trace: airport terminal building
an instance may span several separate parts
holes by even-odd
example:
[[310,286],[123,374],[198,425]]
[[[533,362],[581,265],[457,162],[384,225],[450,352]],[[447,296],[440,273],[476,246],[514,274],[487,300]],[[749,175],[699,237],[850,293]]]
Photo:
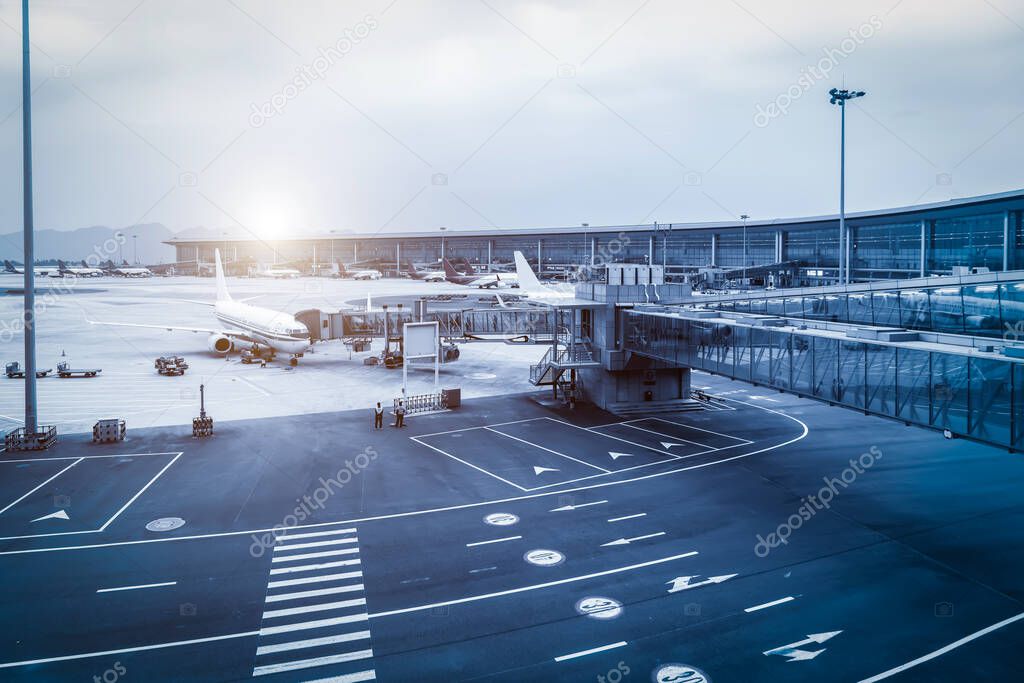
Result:
[[[175,246],[178,263],[212,263],[214,249],[220,247],[229,261],[337,263],[373,262],[386,272],[407,261],[419,264],[436,263],[442,257],[463,257],[484,269],[511,264],[514,250],[522,251],[532,263],[540,263],[544,272],[556,272],[579,264],[613,262],[663,264],[670,274],[692,273],[711,266],[730,269],[785,265],[788,276],[780,285],[811,286],[836,283],[839,264],[839,216],[819,216],[802,218],[699,223],[527,228],[436,229],[432,231],[361,233],[336,231],[270,242],[249,237],[174,238],[166,243]],[[992,271],[1014,270],[1024,265],[1024,189],[939,203],[847,214],[847,247],[843,256],[854,282],[952,274],[957,267],[986,268]]]

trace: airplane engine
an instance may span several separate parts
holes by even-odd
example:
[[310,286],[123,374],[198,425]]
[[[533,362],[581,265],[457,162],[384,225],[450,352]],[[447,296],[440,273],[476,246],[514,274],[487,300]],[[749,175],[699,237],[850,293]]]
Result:
[[224,355],[230,352],[233,347],[233,342],[226,336],[214,333],[209,336],[208,341],[208,346],[210,350],[219,354]]

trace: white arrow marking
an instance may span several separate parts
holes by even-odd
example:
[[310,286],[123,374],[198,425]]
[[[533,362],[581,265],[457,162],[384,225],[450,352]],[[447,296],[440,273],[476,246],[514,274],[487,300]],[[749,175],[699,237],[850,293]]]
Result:
[[600,547],[621,545],[625,545],[635,541],[638,541],[665,535],[665,531],[631,538],[621,538],[604,544]]
[[673,593],[713,584],[721,583],[738,575],[736,574],[730,574],[710,577],[700,582],[691,583],[692,580],[699,578],[700,575],[678,577],[666,583],[672,583],[672,587],[667,592]]
[[675,443],[671,442],[660,442],[663,448],[667,450],[671,448],[672,447],[683,446],[684,444]]
[[535,475],[539,475],[545,472],[556,472],[561,471],[554,468],[550,468],[538,466],[534,466]]
[[799,650],[801,646],[813,644],[821,644],[843,632],[841,631],[825,632],[814,634],[809,634],[806,639],[797,642],[782,646],[763,652],[765,656],[777,655],[786,657],[788,661],[804,661],[813,659],[823,652],[828,648],[813,651]]
[[605,504],[609,502],[606,500],[599,501],[591,502],[577,505],[566,505],[550,510],[550,512],[571,511],[580,508],[596,505]]
[[608,452],[614,461],[621,457],[634,457],[634,455],[632,454],[617,452]]
[[67,513],[64,509],[58,511],[35,519],[31,520],[32,522],[36,522],[49,519],[58,519],[69,520],[69,517]]

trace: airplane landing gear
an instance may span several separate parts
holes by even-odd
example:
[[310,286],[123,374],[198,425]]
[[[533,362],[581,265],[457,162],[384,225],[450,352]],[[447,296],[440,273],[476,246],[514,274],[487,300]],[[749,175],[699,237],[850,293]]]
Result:
[[289,363],[291,367],[296,367],[298,364],[298,356],[294,356],[290,358]]

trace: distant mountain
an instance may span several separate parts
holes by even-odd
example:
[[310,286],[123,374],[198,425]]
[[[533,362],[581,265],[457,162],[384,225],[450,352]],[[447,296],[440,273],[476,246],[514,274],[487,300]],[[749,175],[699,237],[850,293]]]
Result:
[[[102,225],[65,231],[57,230],[36,230],[35,235],[35,254],[37,260],[60,259],[76,263],[84,259],[103,261],[110,259],[118,263],[121,259],[134,262],[137,248],[137,258],[140,263],[155,264],[170,262],[175,258],[175,248],[161,243],[175,234],[163,224],[153,223],[114,229]],[[23,262],[23,234],[19,231],[0,235],[0,258]]]

